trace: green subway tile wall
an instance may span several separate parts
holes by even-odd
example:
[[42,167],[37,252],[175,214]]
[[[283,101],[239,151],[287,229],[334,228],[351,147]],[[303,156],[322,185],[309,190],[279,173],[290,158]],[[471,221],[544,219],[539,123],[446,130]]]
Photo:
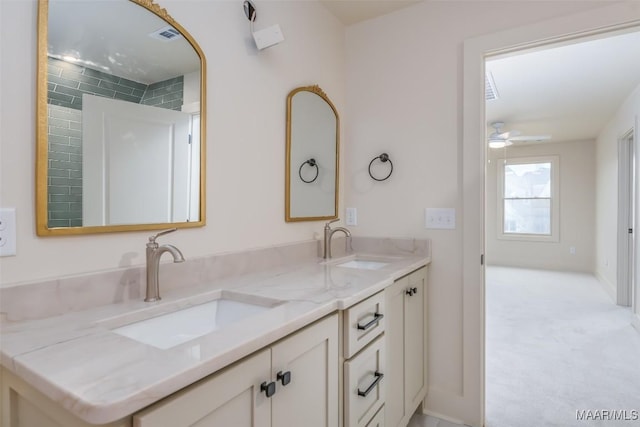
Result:
[[48,224],[50,228],[59,227],[82,226],[82,94],[89,94],[141,104],[180,111],[183,105],[184,77],[180,76],[148,85],[49,57],[48,62],[48,163]]

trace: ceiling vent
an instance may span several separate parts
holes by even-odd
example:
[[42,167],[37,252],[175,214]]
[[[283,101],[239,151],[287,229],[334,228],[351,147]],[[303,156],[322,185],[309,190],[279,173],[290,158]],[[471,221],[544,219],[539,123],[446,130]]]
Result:
[[174,28],[170,26],[165,26],[149,34],[150,37],[163,41],[167,42],[176,40],[181,38],[182,36],[180,32]]
[[485,72],[485,100],[488,101],[494,100],[498,98],[498,94],[492,74],[489,72]]

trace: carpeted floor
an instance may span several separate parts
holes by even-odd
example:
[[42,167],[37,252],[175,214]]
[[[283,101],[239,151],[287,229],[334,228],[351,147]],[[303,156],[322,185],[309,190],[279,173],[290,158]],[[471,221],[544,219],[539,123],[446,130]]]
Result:
[[[640,334],[630,325],[631,309],[615,306],[592,275],[498,267],[488,267],[486,279],[486,427],[607,426],[640,426]],[[603,411],[615,411],[622,420],[602,421],[610,416]],[[587,420],[577,420],[579,414]]]
[[[599,426],[640,427],[640,334],[630,325],[631,315],[630,309],[614,305],[595,277],[590,275],[503,267],[487,267],[486,283],[486,427],[594,427]],[[408,427],[453,427],[458,425],[440,419],[415,413]]]

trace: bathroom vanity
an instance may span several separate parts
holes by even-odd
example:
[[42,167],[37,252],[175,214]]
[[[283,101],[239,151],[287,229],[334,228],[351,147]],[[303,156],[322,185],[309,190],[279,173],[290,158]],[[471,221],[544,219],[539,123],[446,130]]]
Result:
[[[166,284],[162,301],[149,303],[136,299],[84,308],[78,311],[55,313],[56,307],[27,310],[6,308],[14,301],[23,300],[29,290],[43,291],[47,284],[33,284],[3,291],[3,312],[8,313],[2,324],[2,427],[77,427],[94,425],[152,427],[173,426],[405,426],[427,393],[427,270],[430,259],[428,247],[416,250],[416,241],[405,240],[353,238],[357,254],[326,261],[313,257],[293,260],[284,253],[304,253],[299,244],[265,250],[255,254],[235,254],[162,266]],[[245,266],[251,265],[250,257],[272,260],[272,265],[251,272],[227,275],[204,283],[202,277],[218,275],[226,257],[246,258]],[[213,330],[189,331],[191,338],[173,340],[172,326],[190,328],[201,309],[210,321],[220,322]],[[53,281],[55,298],[40,304],[63,305],[70,303],[56,300],[80,292],[78,279]],[[174,278],[179,277],[189,286],[175,285]],[[96,277],[89,277],[86,283],[97,283]],[[317,242],[305,243],[309,251]],[[49,317],[38,318],[36,310]]]

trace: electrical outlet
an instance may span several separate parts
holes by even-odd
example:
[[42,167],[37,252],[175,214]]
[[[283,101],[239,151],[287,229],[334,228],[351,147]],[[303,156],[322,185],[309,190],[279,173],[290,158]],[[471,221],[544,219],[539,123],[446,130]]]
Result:
[[346,208],[346,213],[345,224],[348,226],[356,226],[357,224],[357,208]]
[[425,228],[432,229],[455,229],[455,208],[425,208]]
[[15,208],[2,208],[0,211],[0,257],[16,255],[16,212]]
[[576,253],[576,248],[575,246],[571,246],[569,249],[569,253],[572,255],[575,255]]

